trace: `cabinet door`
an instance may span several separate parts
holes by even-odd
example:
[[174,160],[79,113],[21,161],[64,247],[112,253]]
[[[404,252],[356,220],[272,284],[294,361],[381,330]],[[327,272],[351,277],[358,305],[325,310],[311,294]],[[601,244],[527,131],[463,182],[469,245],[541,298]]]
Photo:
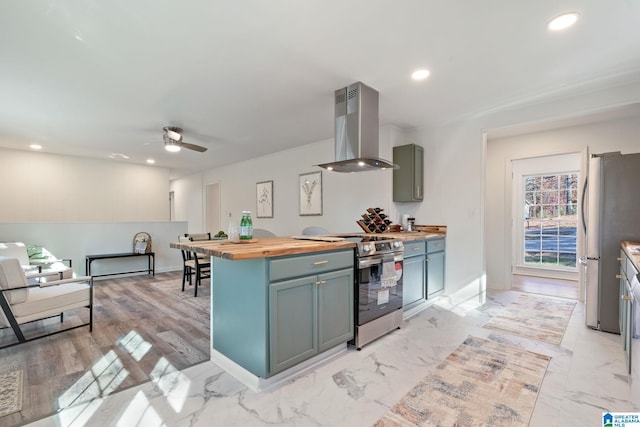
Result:
[[270,311],[270,373],[274,374],[297,364],[318,353],[317,338],[316,334],[317,328],[317,295],[316,286],[317,275],[281,282],[269,285]]
[[423,147],[413,144],[393,147],[393,162],[400,167],[393,170],[393,202],[409,202],[422,201],[424,193],[423,182]]
[[424,191],[423,184],[423,148],[419,146],[414,146],[414,175],[413,192],[413,196],[414,200],[419,201],[423,200],[423,195]]
[[404,259],[403,274],[403,305],[405,310],[409,308],[416,303],[426,299],[425,274],[425,255],[415,256]]
[[427,289],[428,297],[431,297],[443,291],[444,289],[445,254],[445,252],[435,252],[427,255]]
[[316,287],[318,295],[318,343],[319,353],[335,346],[348,341],[353,338],[354,330],[354,274],[353,269],[347,269],[319,275]]

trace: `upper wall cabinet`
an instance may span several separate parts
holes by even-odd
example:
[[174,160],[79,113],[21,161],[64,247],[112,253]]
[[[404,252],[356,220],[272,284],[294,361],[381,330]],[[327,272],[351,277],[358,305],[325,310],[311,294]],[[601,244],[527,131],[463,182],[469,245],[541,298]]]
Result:
[[393,163],[399,166],[399,169],[393,169],[393,202],[415,202],[422,201],[424,192],[423,181],[423,156],[423,147],[413,144],[393,147]]

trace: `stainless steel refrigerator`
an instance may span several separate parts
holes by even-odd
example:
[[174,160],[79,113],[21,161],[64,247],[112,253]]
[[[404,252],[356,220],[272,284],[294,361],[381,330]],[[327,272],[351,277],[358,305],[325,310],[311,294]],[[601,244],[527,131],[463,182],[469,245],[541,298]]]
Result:
[[620,280],[615,276],[619,273],[620,242],[624,240],[640,241],[640,153],[623,155],[619,152],[594,155],[589,158],[588,174],[582,196],[582,222],[586,233],[587,253],[580,260],[582,267],[581,277],[584,282],[587,326],[603,331],[615,333],[620,333],[619,319]]

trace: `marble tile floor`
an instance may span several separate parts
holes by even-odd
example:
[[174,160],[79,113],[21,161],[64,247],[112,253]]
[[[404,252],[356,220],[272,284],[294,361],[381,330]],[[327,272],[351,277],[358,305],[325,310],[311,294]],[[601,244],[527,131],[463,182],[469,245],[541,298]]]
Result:
[[640,382],[631,383],[624,373],[624,357],[619,336],[591,330],[584,326],[584,305],[578,302],[560,347],[481,328],[497,312],[517,297],[517,291],[489,293],[486,304],[477,307],[472,303],[450,308],[443,298],[405,322],[402,328],[366,346],[359,352],[354,349],[302,376],[274,389],[255,394],[211,362],[202,363],[178,372],[170,366],[158,366],[154,381],[98,399],[71,407],[53,416],[29,424],[35,427],[64,426],[268,426],[370,426],[469,335],[491,339],[552,356],[530,423],[532,427],[600,426],[602,411],[640,412]]

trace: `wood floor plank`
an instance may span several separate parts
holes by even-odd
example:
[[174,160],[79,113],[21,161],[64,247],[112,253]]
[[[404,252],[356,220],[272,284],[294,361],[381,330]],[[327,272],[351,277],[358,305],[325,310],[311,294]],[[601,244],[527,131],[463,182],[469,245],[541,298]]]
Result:
[[[24,369],[25,391],[22,411],[0,418],[0,426],[18,426],[52,414],[62,405],[128,388],[149,381],[151,372],[163,363],[169,363],[177,369],[183,369],[210,358],[210,292],[208,280],[199,290],[197,298],[193,296],[193,287],[181,292],[181,271],[145,276],[121,277],[94,282],[94,329],[92,334],[85,327],[0,350],[0,372],[15,369]],[[86,309],[66,313],[62,327],[58,319],[35,322],[27,328],[32,335],[87,321]],[[15,339],[11,330],[3,329],[0,333],[0,343],[11,342]],[[134,347],[127,347],[123,339],[130,338],[137,334]]]

